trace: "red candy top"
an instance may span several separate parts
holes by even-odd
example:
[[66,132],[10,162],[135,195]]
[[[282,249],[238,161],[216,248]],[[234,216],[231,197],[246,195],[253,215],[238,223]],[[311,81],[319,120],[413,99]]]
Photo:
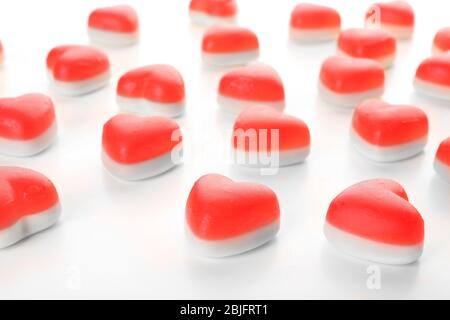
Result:
[[396,39],[386,31],[379,29],[352,28],[341,32],[338,41],[339,49],[350,56],[361,58],[379,58],[394,54],[396,50]]
[[261,64],[254,64],[233,70],[227,73],[221,78],[219,86],[219,94],[232,98],[252,101],[267,102],[271,102],[284,101],[284,89],[282,81],[277,72],[269,66]]
[[436,158],[446,165],[449,166],[450,166],[450,137],[441,142],[437,151]]
[[444,86],[450,86],[450,52],[436,56],[425,59],[419,66],[416,72],[416,77],[421,80]]
[[110,119],[103,127],[103,133],[102,142],[104,150],[110,158],[122,164],[133,164],[152,159],[171,151],[177,145],[181,142],[182,137],[175,134],[179,133],[179,125],[174,121],[164,117],[143,117],[126,114],[119,114]]
[[135,98],[144,98],[154,102],[165,103],[176,103],[184,100],[185,96],[185,90],[183,78],[176,69],[168,65],[153,65],[149,66],[138,68],[128,72],[120,78],[117,87],[117,94],[124,97]]
[[290,26],[297,29],[310,29],[333,28],[340,28],[341,23],[341,19],[339,13],[335,9],[324,6],[306,3],[302,3],[297,5],[291,13]]
[[54,79],[62,81],[80,81],[89,79],[100,75],[108,71],[110,67],[109,60],[105,53],[95,48],[89,46],[73,45],[57,46],[50,51],[47,57],[47,67],[52,73]]
[[[310,134],[307,126],[301,119],[286,115],[274,108],[266,106],[256,106],[247,107],[238,117],[234,125],[233,141],[233,147],[237,149],[243,149],[246,151],[277,151],[272,149],[272,130],[278,130],[278,135],[279,139],[277,139],[278,147],[280,151],[292,149],[309,147],[310,143]],[[267,130],[267,141],[263,135],[264,141],[260,141],[260,132],[261,128]]]
[[434,39],[434,44],[439,50],[444,51],[450,50],[450,27],[446,27],[438,31]]
[[361,182],[346,189],[333,200],[329,207],[326,219],[328,223],[335,227],[360,237],[379,242],[395,245],[418,245],[422,243],[424,239],[424,222],[419,212],[409,203],[408,198],[402,186],[392,180],[377,179]]
[[0,231],[14,225],[17,221],[26,216],[36,214],[50,209],[56,205],[59,201],[57,192],[51,181],[41,174],[37,172],[28,169],[15,167],[2,167],[0,169]]
[[383,67],[379,63],[369,59],[352,58],[346,57],[335,56],[326,59],[321,68],[320,77],[321,82],[332,91],[344,94],[351,93],[356,93],[379,88],[384,86],[385,75]]
[[136,11],[131,7],[127,5],[118,5],[118,6],[99,8],[95,10],[91,13],[89,17],[88,22],[89,27],[94,28],[100,29],[105,31],[116,32],[122,32],[126,33],[133,32],[137,31],[138,27],[138,17]]
[[1,40],[0,43],[0,59],[2,59],[4,54],[4,51],[3,46]]
[[228,178],[217,174],[210,174],[202,177],[195,183],[188,197],[186,208],[186,217],[188,226],[194,235],[205,240],[223,240],[243,235],[266,226],[278,220],[280,213],[278,201],[274,192],[267,187],[259,184],[243,182],[239,183],[235,182]]
[[413,9],[407,2],[403,1],[392,1],[390,2],[376,3],[367,11],[366,15],[366,19],[370,19],[373,14],[379,13],[379,18],[381,23],[390,25],[406,27],[414,27],[414,13]]
[[419,139],[424,138],[428,135],[428,119],[425,113],[419,108],[412,106],[396,105],[396,106],[388,104],[376,99],[371,99],[365,101],[358,105],[354,112],[352,123],[353,129],[365,140],[372,144],[383,146],[393,146],[414,141]]
[[227,53],[239,51],[244,51],[257,50],[259,47],[258,39],[255,33],[248,29],[235,26],[213,26],[207,29],[203,37],[202,44],[202,50],[206,53]]
[[189,9],[193,11],[197,11],[205,13],[209,15],[224,17],[234,16],[237,12],[237,5],[235,0],[191,0],[190,4]]
[[26,140],[35,138],[44,133],[55,121],[55,112],[52,100],[47,96],[40,94],[29,94],[14,98],[4,98],[0,99],[0,137],[8,139],[21,140]]

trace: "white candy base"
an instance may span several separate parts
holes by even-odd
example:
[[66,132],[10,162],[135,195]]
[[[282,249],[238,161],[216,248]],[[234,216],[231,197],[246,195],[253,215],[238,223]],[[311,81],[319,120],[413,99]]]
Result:
[[59,203],[51,208],[45,211],[26,216],[17,221],[15,224],[3,230],[0,230],[0,249],[8,247],[24,239],[48,228],[52,226],[59,220],[61,213],[61,207]]
[[384,86],[374,89],[358,93],[346,94],[337,93],[329,89],[319,81],[319,90],[320,94],[324,101],[331,104],[342,107],[350,108],[354,108],[360,103],[367,99],[375,98],[379,98],[383,95],[384,91]]
[[362,259],[384,264],[399,265],[403,265],[412,263],[418,260],[423,251],[423,244],[413,245],[392,245],[374,241],[357,236],[333,226],[329,223],[325,221],[324,229],[324,233],[328,241],[339,250],[349,255]]
[[[389,55],[377,58],[368,58],[370,59],[378,62],[382,65],[384,69],[390,68],[393,64],[395,59],[395,53]],[[340,49],[338,49],[337,52],[337,54],[341,56],[352,57],[351,55],[345,52]],[[355,57],[355,58],[359,58],[357,57]]]
[[249,152],[233,148],[233,158],[236,164],[252,168],[275,168],[292,165],[296,164],[303,163],[308,156],[310,152],[309,146],[304,148],[300,148],[283,151],[278,152],[278,157],[277,162],[279,163],[274,163],[275,159],[275,155],[271,155],[270,153],[260,152]]
[[444,85],[435,84],[419,79],[416,77],[414,81],[414,86],[417,92],[426,95],[439,99],[450,100],[450,87],[442,86]]
[[428,140],[428,136],[412,142],[406,143],[395,146],[391,146],[385,147],[374,145],[366,141],[357,134],[354,129],[350,129],[350,135],[351,141],[356,150],[366,157],[374,161],[381,162],[393,162],[402,160],[410,158],[422,152],[426,145]]
[[240,254],[251,250],[257,248],[273,239],[279,231],[280,225],[280,221],[278,220],[266,226],[259,229],[240,236],[224,240],[207,240],[201,239],[194,235],[188,226],[186,226],[186,232],[189,244],[195,253],[202,256],[212,258],[220,258]]
[[171,169],[176,166],[179,159],[173,159],[173,153],[181,158],[182,152],[182,146],[180,143],[171,151],[153,159],[134,164],[122,164],[115,161],[103,150],[102,153],[102,160],[105,167],[111,174],[123,180],[132,181],[137,181],[153,177],[161,174]]
[[50,146],[53,141],[54,141],[57,134],[57,125],[55,121],[46,131],[39,136],[35,138],[27,140],[14,140],[0,137],[0,154],[17,157],[25,157],[35,155],[43,151]]
[[61,95],[72,96],[78,96],[87,94],[98,90],[102,88],[107,85],[110,79],[110,72],[108,71],[98,76],[88,80],[76,81],[65,81],[55,80],[51,72],[49,72],[49,76],[51,85],[56,92]]
[[103,45],[111,46],[115,47],[128,46],[136,44],[139,40],[139,32],[117,32],[107,31],[95,28],[89,27],[88,30],[88,35],[91,42]]
[[178,103],[163,103],[153,102],[146,99],[140,98],[130,98],[117,95],[116,99],[121,111],[129,113],[147,116],[156,116],[177,117],[183,114],[185,109],[185,104],[184,100]]
[[438,159],[436,158],[434,162],[434,168],[437,174],[450,184],[450,167],[445,164]]
[[252,50],[248,51],[235,53],[208,53],[202,52],[202,58],[205,65],[213,67],[222,67],[237,66],[246,64],[251,62],[255,60],[259,57],[259,50]]
[[201,12],[193,10],[190,10],[189,12],[191,20],[194,24],[197,24],[203,26],[209,26],[217,24],[234,24],[236,21],[236,16],[224,17],[218,16],[214,16]]
[[338,38],[340,32],[340,28],[333,28],[311,29],[298,29],[290,27],[290,36],[292,40],[302,43],[315,43],[320,42],[333,41]]
[[379,25],[381,26],[374,26],[374,25],[370,23],[366,23],[366,27],[369,28],[380,28],[390,33],[398,40],[407,40],[411,39],[414,32],[414,28],[412,27],[405,27],[389,24],[383,23]]

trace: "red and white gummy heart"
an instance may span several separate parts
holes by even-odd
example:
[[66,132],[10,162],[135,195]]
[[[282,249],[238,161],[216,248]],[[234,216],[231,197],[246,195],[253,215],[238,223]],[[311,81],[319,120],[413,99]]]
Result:
[[202,57],[204,64],[212,66],[225,66],[242,65],[258,58],[259,54],[259,44],[258,39],[255,33],[249,29],[236,26],[217,25],[208,28],[203,35],[202,44]]
[[255,63],[247,66],[235,69],[226,73],[221,79],[219,84],[218,103],[223,109],[233,113],[239,113],[247,107],[253,104],[262,104],[274,107],[280,110],[284,110],[285,100],[284,86],[281,79],[277,72],[272,68],[266,65],[259,63]]
[[433,53],[438,54],[443,53],[450,50],[450,27],[446,27],[441,29],[436,33],[436,34],[433,41]]
[[222,23],[232,23],[236,20],[237,12],[237,5],[235,0],[191,0],[189,7],[189,11],[191,19],[195,23],[201,25],[210,25]]
[[333,56],[324,61],[321,68],[319,87],[322,98],[328,103],[340,106],[349,107],[354,107],[359,103],[370,98],[378,98],[384,93],[385,79],[385,73],[381,64],[375,61],[368,59],[356,58],[337,56]]
[[57,131],[57,127],[54,106],[52,100],[47,96],[40,94],[29,94],[14,98],[0,98],[0,154],[15,156],[30,156],[39,153],[48,147],[54,141]]
[[127,112],[144,115],[176,117],[182,114],[185,108],[185,88],[184,81],[180,73],[173,67],[169,65],[150,65],[132,70],[123,75],[119,80],[117,86],[117,101],[122,111]]
[[273,239],[278,232],[280,223],[280,210],[276,194],[266,186],[259,184],[244,182],[235,182],[228,178],[217,174],[208,174],[200,178],[194,185],[188,197],[186,208],[186,227],[188,236],[196,250],[202,255],[209,257],[222,257],[239,254],[256,248]]
[[25,168],[0,166],[0,249],[13,245],[23,239],[50,227],[56,223],[60,217],[61,209],[58,194],[52,182],[40,173]]
[[399,265],[413,263],[422,255],[424,240],[424,222],[420,214],[411,204],[405,191],[401,185],[391,180],[381,179],[375,179],[358,183],[348,188],[338,195],[331,203],[328,210],[324,227],[325,236],[337,249],[356,257],[380,263]]
[[131,45],[137,42],[139,37],[139,25],[138,16],[135,10],[131,7],[127,5],[118,5],[116,6],[99,8],[91,12],[88,21],[88,32],[91,42],[115,46],[124,46]]
[[405,1],[392,1],[388,2],[377,3],[371,6],[366,13],[366,27],[373,28],[380,28],[389,32],[398,39],[410,39],[414,30],[414,22],[415,20],[413,8]]
[[434,162],[434,166],[435,170],[438,174],[440,176],[448,182],[450,183],[450,137],[442,141],[437,150]]
[[374,99],[370,99],[365,101],[358,105],[353,114],[351,134],[351,139],[355,148],[366,157],[373,160],[383,162],[396,161],[409,158],[423,151],[428,139],[428,130],[429,128],[427,115],[421,109],[414,106],[402,105],[391,105],[380,100]]
[[105,53],[95,48],[89,46],[75,45],[66,45],[56,47],[50,51],[47,57],[47,66],[50,82],[58,93],[65,95],[69,95],[73,96],[86,94],[97,90],[103,87],[109,82],[110,74],[110,64],[108,58]]
[[103,163],[110,173],[124,180],[140,180],[152,177],[167,171],[177,165],[181,158],[182,144],[182,138],[179,126],[175,121],[164,117],[144,117],[126,114],[119,114],[110,119],[103,127],[103,135],[102,140],[103,150],[102,155]]
[[235,122],[233,130],[232,143],[237,164],[259,167],[263,166],[274,165],[273,161],[277,161],[276,166],[285,166],[303,162],[309,154],[310,150],[310,133],[308,127],[305,122],[295,117],[284,114],[280,111],[271,107],[262,105],[256,105],[247,108],[241,112]]
[[341,19],[339,13],[334,9],[329,7],[307,3],[301,3],[296,6],[291,13],[290,22],[290,35],[293,40],[304,42],[312,42],[333,40],[337,38],[341,28]]
[[338,51],[340,54],[357,58],[365,58],[374,60],[380,63],[385,68],[389,67],[392,65],[396,52],[396,39],[386,31],[378,29],[352,28],[341,32],[338,39]]
[[446,52],[426,59],[420,64],[416,72],[414,83],[415,89],[419,92],[434,97],[447,100],[450,100],[450,52]]

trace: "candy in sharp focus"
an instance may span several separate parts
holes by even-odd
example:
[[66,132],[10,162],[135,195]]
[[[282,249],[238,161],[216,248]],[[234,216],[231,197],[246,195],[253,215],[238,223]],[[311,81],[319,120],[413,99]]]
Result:
[[47,67],[51,85],[59,94],[73,96],[83,95],[100,89],[108,84],[110,77],[110,64],[107,55],[100,50],[90,46],[78,45],[66,45],[56,47],[50,51],[47,57]]
[[207,174],[196,181],[188,197],[186,208],[186,226],[188,238],[192,243],[193,248],[201,255],[209,257],[224,257],[239,254],[256,248],[273,239],[278,232],[280,224],[280,210],[276,194],[269,188],[260,184],[245,182],[236,182],[224,176],[216,174]]
[[184,111],[185,107],[185,87],[183,79],[180,73],[173,67],[169,65],[150,65],[132,70],[123,75],[119,80],[117,86],[117,101],[122,111],[144,115],[152,115],[174,117],[181,115]]
[[344,107],[354,107],[361,102],[370,98],[378,98],[384,93],[385,77],[385,73],[381,64],[370,59],[357,58],[337,56],[333,56],[325,60],[322,65],[320,73],[319,89],[322,97],[325,101],[331,104]]
[[247,108],[241,112],[235,122],[233,130],[232,143],[236,158],[237,163],[247,166],[253,167],[260,167],[268,165],[261,160],[266,156],[274,157],[275,152],[277,154],[279,166],[285,166],[303,162],[309,154],[310,150],[310,133],[308,127],[305,122],[295,117],[287,115],[272,107],[261,105],[255,105]]
[[340,54],[358,58],[365,58],[372,59],[380,63],[385,68],[390,67],[395,59],[396,49],[396,40],[389,32],[379,29],[350,28],[341,32],[338,39],[338,50]]
[[354,111],[353,115],[351,133],[351,139],[354,146],[359,152],[368,158],[376,161],[385,162],[396,161],[412,157],[423,151],[428,139],[428,131],[429,127],[427,115],[421,109],[414,106],[402,105],[391,105],[380,100],[374,99],[370,99],[359,104]]
[[25,168],[0,166],[0,249],[10,246],[32,235],[49,228],[57,222],[60,216],[61,210],[58,194],[52,182],[45,176],[37,172]]
[[28,94],[13,98],[0,98],[0,154],[12,156],[31,156],[41,152],[49,146],[56,137],[57,127],[54,106],[50,97],[40,94]]
[[418,92],[437,98],[448,100],[450,100],[450,52],[448,52],[425,59],[419,66],[416,72],[414,83],[415,88]]
[[290,35],[292,39],[302,42],[316,42],[333,40],[338,37],[341,27],[341,19],[339,13],[334,9],[329,7],[307,3],[301,3],[296,6],[291,13],[290,24]]
[[117,46],[124,46],[131,45],[137,42],[139,38],[139,27],[138,16],[135,10],[131,7],[127,5],[119,5],[117,6],[98,8],[91,13],[88,20],[88,33],[92,42],[102,44]]
[[391,33],[395,37],[400,40],[405,40],[411,38],[414,31],[414,26],[415,20],[413,8],[405,1],[393,1],[389,2],[385,2],[377,3],[371,6],[366,13],[365,23],[367,28],[381,28]]
[[384,179],[375,179],[361,182],[346,189],[335,198],[329,206],[324,227],[324,233],[329,242],[338,249],[352,256],[379,263],[401,265],[415,262],[422,254],[424,242],[424,222],[420,214],[409,201],[406,193],[402,186],[395,181]]
[[249,29],[236,26],[231,26],[220,25],[210,27],[204,32],[202,43],[202,57],[204,64],[212,66],[225,66],[242,65],[258,58],[259,54],[259,44],[258,39],[255,33]]
[[145,117],[128,114],[119,114],[110,119],[103,127],[102,148],[102,156],[103,162],[108,171],[119,178],[125,180],[140,180],[152,177],[165,172],[176,166],[181,159],[182,145],[182,138],[179,126],[176,122],[168,118],[155,116],[153,117]]
[[191,0],[189,7],[189,11],[191,19],[195,24],[204,25],[211,25],[221,23],[234,23],[236,19],[237,13],[237,5],[235,0]]
[[450,182],[450,137],[441,142],[436,153],[436,154],[434,162],[434,168],[438,175],[448,182],[449,184]]
[[243,67],[232,70],[223,75],[219,83],[218,104],[225,110],[237,114],[250,105],[255,104],[262,104],[274,107],[280,110],[284,110],[285,100],[284,87],[281,79],[278,73],[272,68],[264,64],[258,63],[254,63]]
[[447,27],[440,29],[436,34],[433,41],[433,50],[432,50],[434,54],[440,54],[450,50],[450,27]]

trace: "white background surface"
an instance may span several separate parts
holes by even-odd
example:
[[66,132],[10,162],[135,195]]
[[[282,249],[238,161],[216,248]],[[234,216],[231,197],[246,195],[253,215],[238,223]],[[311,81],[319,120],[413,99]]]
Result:
[[[286,112],[301,117],[309,124],[312,135],[312,153],[305,164],[282,169],[277,176],[266,176],[230,165],[219,155],[229,148],[226,132],[233,121],[219,113],[216,102],[217,86],[223,70],[211,71],[202,67],[200,54],[201,28],[191,26],[188,15],[188,1],[140,1],[16,0],[0,2],[0,36],[6,51],[5,67],[0,71],[0,96],[13,96],[31,92],[50,93],[54,100],[60,128],[58,140],[49,150],[33,158],[23,159],[0,157],[0,165],[20,165],[40,171],[53,180],[59,191],[63,207],[63,219],[54,228],[0,252],[0,298],[341,298],[450,298],[450,186],[436,177],[432,169],[434,153],[440,141],[450,135],[450,104],[416,95],[411,84],[415,70],[422,59],[430,55],[432,39],[438,28],[448,25],[448,1],[410,1],[416,12],[416,32],[413,41],[400,43],[395,67],[387,72],[386,101],[419,105],[428,113],[431,125],[430,140],[424,154],[409,160],[392,164],[375,164],[363,158],[350,147],[348,134],[351,112],[338,110],[322,102],[317,93],[317,84],[321,61],[335,52],[335,43],[309,46],[294,45],[288,41],[288,25],[290,13],[297,1],[239,0],[239,23],[254,30],[261,40],[261,61],[270,64],[278,70],[285,84],[287,104]],[[185,136],[186,164],[164,175],[140,183],[124,183],[113,178],[103,169],[100,158],[102,125],[118,111],[115,101],[115,84],[120,74],[132,68],[153,63],[170,63],[182,72],[187,86],[187,113],[179,121]],[[426,223],[425,252],[418,263],[403,267],[381,266],[381,290],[369,290],[366,286],[368,263],[344,256],[328,245],[321,231],[329,201],[346,187],[361,180],[378,177],[393,178],[404,185],[412,202],[422,214]],[[184,233],[184,207],[191,186],[200,175],[211,172],[221,173],[238,180],[259,181],[273,188],[278,195],[282,211],[282,228],[276,240],[259,249],[244,255],[218,260],[203,259],[190,255]],[[46,55],[53,46],[69,43],[87,43],[86,22],[89,13],[94,7],[123,2],[131,4],[138,10],[141,22],[141,44],[127,49],[107,49],[113,68],[113,80],[107,88],[82,98],[64,98],[49,92],[45,66]],[[365,11],[372,1],[327,1],[341,12],[344,28],[362,26]]]

